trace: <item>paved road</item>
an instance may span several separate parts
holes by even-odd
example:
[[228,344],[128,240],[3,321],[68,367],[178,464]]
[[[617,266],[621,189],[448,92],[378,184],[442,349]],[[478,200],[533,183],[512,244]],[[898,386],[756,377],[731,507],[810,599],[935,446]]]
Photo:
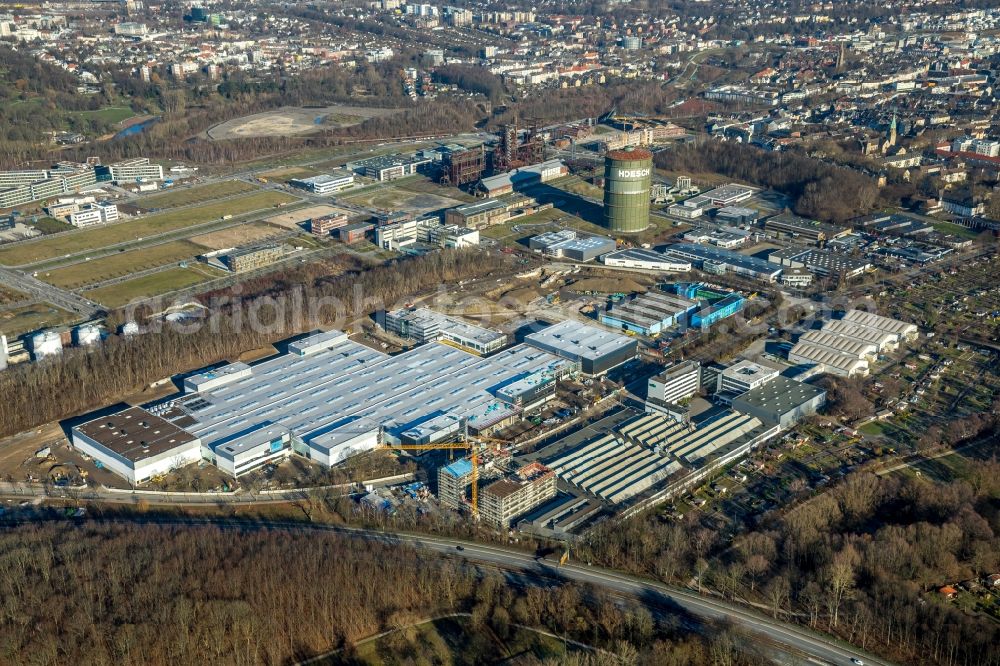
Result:
[[85,319],[93,317],[98,312],[98,308],[91,302],[84,298],[68,291],[43,282],[27,274],[6,268],[0,266],[0,283],[27,294],[35,300],[48,302],[56,306],[77,314]]
[[[520,551],[500,546],[491,546],[440,537],[394,533],[338,526],[275,521],[246,522],[223,519],[183,519],[137,516],[133,519],[116,517],[113,522],[145,523],[189,526],[210,525],[237,530],[280,529],[334,532],[353,537],[408,545],[451,557],[459,557],[483,566],[492,567],[538,583],[562,580],[591,584],[615,594],[637,598],[653,606],[705,620],[729,622],[783,647],[782,664],[850,664],[851,657],[862,653],[841,642],[797,626],[780,622],[749,609],[687,591],[636,578],[602,568],[573,564],[558,566]],[[862,655],[866,664],[887,665],[891,663],[868,655]]]

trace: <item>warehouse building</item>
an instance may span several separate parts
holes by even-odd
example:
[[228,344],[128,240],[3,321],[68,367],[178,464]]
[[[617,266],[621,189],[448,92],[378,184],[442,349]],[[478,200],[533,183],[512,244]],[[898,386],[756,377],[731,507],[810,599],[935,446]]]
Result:
[[420,343],[444,341],[478,354],[489,354],[502,349],[508,342],[505,334],[471,324],[426,308],[412,308],[386,312],[379,323],[384,329],[406,339],[410,339]]
[[187,378],[184,395],[154,406],[152,412],[201,440],[203,456],[236,477],[283,455],[299,454],[327,467],[384,443],[424,444],[449,441],[467,429],[472,435],[487,435],[521,418],[521,409],[498,399],[495,392],[543,370],[559,378],[576,369],[574,364],[525,344],[483,358],[444,344],[426,344],[393,357],[350,340],[344,332],[317,333],[290,343],[285,353],[254,365],[232,364]]
[[796,248],[792,247],[774,251],[768,257],[768,261],[788,268],[804,268],[818,275],[849,279],[873,270],[872,264],[867,260],[845,256],[825,250],[810,248]]
[[742,394],[732,400],[732,407],[735,411],[755,417],[765,424],[777,425],[784,429],[788,429],[804,418],[815,413],[825,404],[826,392],[820,388],[784,377],[779,375],[768,382]]
[[844,320],[831,320],[824,323],[822,330],[863,342],[874,344],[878,353],[892,351],[898,348],[900,338],[898,334],[884,331]]
[[758,213],[755,209],[751,208],[736,206],[726,206],[719,209],[715,212],[715,221],[721,224],[736,226],[749,225],[756,225],[758,218]]
[[334,176],[329,174],[321,174],[316,176],[305,178],[289,180],[289,185],[303,189],[317,195],[326,195],[334,193],[351,186],[354,182],[354,175],[350,174],[338,176]]
[[690,261],[676,259],[655,251],[641,248],[629,248],[621,250],[613,251],[601,256],[600,261],[606,265],[612,267],[629,268],[665,272],[689,272],[692,267]]
[[567,229],[558,231],[544,233],[529,239],[529,247],[533,250],[548,256],[586,262],[616,249],[616,244],[614,240],[600,236],[581,236],[575,231]]
[[800,336],[799,341],[808,342],[862,359],[874,360],[878,353],[878,345],[870,342],[866,342],[824,330],[810,330]]
[[669,256],[677,257],[689,261],[696,267],[707,272],[723,273],[728,272],[746,276],[767,282],[775,282],[782,269],[764,260],[719,248],[691,243],[677,243],[666,248],[665,253]]
[[701,365],[696,361],[690,360],[674,364],[666,368],[660,373],[648,379],[647,388],[647,398],[674,404],[697,395],[700,389]]
[[464,507],[467,502],[467,490],[473,481],[473,466],[470,460],[463,459],[451,463],[438,469],[438,500],[445,506],[457,509]]
[[458,206],[445,211],[445,223],[479,229],[507,222],[511,214],[503,201],[493,199]]
[[614,304],[610,310],[601,314],[600,321],[605,325],[643,335],[657,335],[669,328],[680,325],[686,325],[689,317],[699,306],[698,302],[677,295],[661,292],[650,292],[616,304]]
[[569,360],[580,367],[581,372],[587,375],[596,376],[602,375],[636,357],[638,349],[637,340],[571,320],[567,320],[549,326],[536,333],[529,334],[525,338],[526,343],[549,353]]
[[536,164],[523,167],[507,172],[481,179],[476,188],[477,193],[490,198],[511,194],[516,190],[556,179],[568,174],[568,168],[561,160],[555,159]]
[[611,504],[621,504],[663,482],[682,469],[682,465],[666,456],[656,452],[650,448],[625,439],[615,434],[606,434],[587,441],[570,453],[561,455],[547,463],[561,479]]
[[480,516],[484,523],[497,529],[509,529],[516,518],[541,505],[556,495],[556,477],[553,471],[539,462],[533,462],[522,467],[514,474],[494,482],[481,491],[479,499],[479,508]]
[[174,424],[139,407],[132,407],[121,412],[90,421],[74,428],[72,432],[73,447],[78,451],[99,460],[106,468],[124,478],[132,485],[137,485],[174,469],[200,460],[202,456],[200,439]]
[[367,177],[379,181],[388,181],[413,175],[428,167],[434,161],[430,158],[414,154],[406,156],[400,155],[389,155],[376,157],[349,164],[348,168],[356,172],[360,172]]
[[827,241],[847,235],[851,232],[850,228],[840,227],[805,218],[789,213],[783,213],[769,218],[765,221],[764,228],[766,232],[778,238],[794,238],[806,241],[820,246]]
[[788,359],[791,363],[817,365],[820,371],[844,377],[867,376],[869,372],[869,364],[867,360],[812,343],[799,341],[789,352]]
[[849,322],[899,336],[900,340],[911,341],[916,340],[919,334],[918,327],[913,324],[859,310],[850,310],[845,313],[843,320]]

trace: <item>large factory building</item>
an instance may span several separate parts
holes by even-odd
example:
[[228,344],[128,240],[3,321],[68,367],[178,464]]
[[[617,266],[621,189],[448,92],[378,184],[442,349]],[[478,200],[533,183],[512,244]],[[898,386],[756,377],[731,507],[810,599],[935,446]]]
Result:
[[392,356],[349,340],[345,333],[334,331],[315,334],[288,344],[288,352],[252,365],[238,362],[186,378],[182,395],[146,409],[136,407],[73,428],[73,444],[134,484],[203,458],[235,477],[295,452],[327,467],[384,443],[432,443],[452,440],[466,428],[474,435],[487,435],[520,419],[525,408],[547,397],[538,389],[579,370],[579,364],[529,345],[519,345],[484,358],[448,345],[432,343]]
[[652,154],[644,149],[618,150],[607,153],[605,161],[604,212],[604,225],[615,233],[631,233],[643,231],[649,225],[650,188],[652,168]]

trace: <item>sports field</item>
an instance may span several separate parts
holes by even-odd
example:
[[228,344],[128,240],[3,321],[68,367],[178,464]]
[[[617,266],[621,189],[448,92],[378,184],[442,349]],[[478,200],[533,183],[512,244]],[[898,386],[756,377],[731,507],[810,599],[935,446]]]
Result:
[[181,187],[164,193],[142,198],[135,202],[137,206],[147,210],[171,208],[196,204],[257,190],[257,186],[238,180],[232,180],[211,184],[189,187]]
[[79,263],[38,274],[38,278],[50,284],[67,289],[75,289],[119,277],[192,258],[205,250],[191,241],[181,240],[116,254],[91,261]]
[[86,297],[111,308],[121,307],[133,301],[165,294],[202,283],[221,275],[200,264],[185,268],[171,268],[160,272],[117,284],[90,290],[84,293]]
[[43,240],[0,249],[0,265],[23,265],[63,256],[69,256],[202,224],[220,219],[225,215],[241,215],[274,207],[279,204],[299,201],[294,196],[278,192],[263,191],[228,200],[177,211],[161,213],[110,225],[52,236]]

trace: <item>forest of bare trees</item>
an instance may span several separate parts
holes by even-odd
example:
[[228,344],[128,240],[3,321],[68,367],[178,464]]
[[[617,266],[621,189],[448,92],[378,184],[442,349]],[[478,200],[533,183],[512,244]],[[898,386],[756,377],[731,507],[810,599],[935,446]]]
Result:
[[[290,273],[279,273],[240,286],[238,300],[229,292],[207,294],[201,297],[207,304],[216,304],[203,325],[192,330],[179,330],[166,326],[159,332],[129,338],[113,335],[93,351],[74,350],[51,362],[22,364],[0,374],[0,393],[7,400],[0,414],[0,434],[8,435],[45,423],[112,403],[164,377],[210,364],[320,326],[344,325],[381,307],[397,307],[411,295],[459,280],[484,276],[505,267],[510,270],[509,257],[477,250],[447,250],[384,265],[332,275],[322,264],[303,266]],[[121,321],[122,313],[113,313],[110,322]],[[310,304],[325,303],[324,307],[310,310]],[[303,308],[293,307],[301,300]]]
[[941,586],[967,580],[978,580],[1000,569],[1000,461],[979,462],[969,480],[940,484],[918,478],[854,473],[837,486],[796,507],[768,518],[762,525],[729,541],[691,519],[670,522],[657,516],[599,527],[576,552],[609,566],[651,575],[669,582],[686,583],[692,580],[729,598],[763,604],[776,617],[827,630],[852,643],[902,663],[992,666],[1000,663],[1000,628],[994,619],[966,612],[944,601],[936,590]]
[[[503,640],[516,624],[540,628],[610,651],[616,658],[576,662],[596,664],[709,665],[754,666],[764,661],[737,649],[740,637],[725,629],[709,630],[709,639],[676,633],[637,603],[617,601],[598,591],[568,584],[545,588],[511,586],[498,574],[390,542],[363,541],[324,533],[262,529],[86,523],[81,525],[51,523],[0,530],[0,663],[27,666],[52,666],[70,663],[80,666],[198,664],[286,664],[338,648],[344,649],[331,663],[355,664],[351,643],[376,633],[454,611],[470,613],[473,631],[490,631]],[[419,652],[398,655],[400,663],[427,663]],[[484,663],[473,655],[456,655],[456,664]],[[480,655],[491,662],[496,655]]]
[[793,151],[783,152],[771,152],[738,143],[705,140],[683,145],[674,150],[659,152],[654,159],[657,167],[674,171],[693,173],[718,173],[731,178],[774,189],[792,198],[794,211],[800,215],[824,221],[842,223],[851,218],[870,212],[879,199],[878,188],[872,179],[857,171],[828,164]]

